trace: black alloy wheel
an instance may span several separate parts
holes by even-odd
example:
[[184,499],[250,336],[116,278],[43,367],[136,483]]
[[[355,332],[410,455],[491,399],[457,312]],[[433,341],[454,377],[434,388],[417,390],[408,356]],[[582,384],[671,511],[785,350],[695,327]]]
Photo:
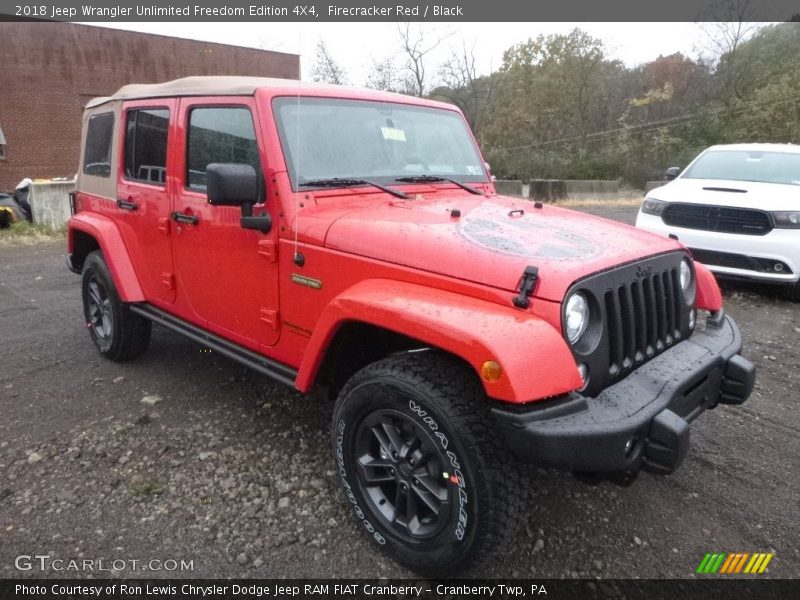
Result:
[[357,429],[355,446],[358,459],[357,482],[365,497],[369,499],[373,509],[387,521],[398,535],[419,539],[429,538],[437,534],[448,524],[451,505],[450,491],[456,492],[447,467],[447,457],[429,430],[425,430],[418,422],[396,410],[377,410],[366,417]]
[[96,274],[89,277],[87,285],[88,326],[92,328],[99,339],[107,343],[111,338],[114,325],[113,311],[111,305],[111,300],[103,284]]

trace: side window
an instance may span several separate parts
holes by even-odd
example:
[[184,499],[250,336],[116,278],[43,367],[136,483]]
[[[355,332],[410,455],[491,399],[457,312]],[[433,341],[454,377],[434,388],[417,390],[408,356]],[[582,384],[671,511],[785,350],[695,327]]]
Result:
[[167,137],[168,133],[169,113],[167,109],[128,110],[126,121],[126,135],[124,165],[126,179],[164,186],[166,179]]
[[206,172],[208,164],[217,162],[224,163],[242,163],[252,165],[260,174],[260,167],[253,120],[249,109],[242,107],[206,107],[191,109],[189,116],[186,185],[191,190],[206,191]]
[[89,119],[85,143],[83,172],[88,175],[103,177],[109,177],[111,172],[111,149],[115,115],[111,112],[92,115]]

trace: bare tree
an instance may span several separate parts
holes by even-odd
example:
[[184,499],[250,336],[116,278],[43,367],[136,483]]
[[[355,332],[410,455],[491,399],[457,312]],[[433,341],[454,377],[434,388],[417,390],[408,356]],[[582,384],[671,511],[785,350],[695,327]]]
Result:
[[429,82],[427,78],[426,63],[426,56],[440,45],[445,38],[439,38],[432,42],[427,41],[421,30],[412,30],[410,22],[398,26],[398,28],[406,61],[403,67],[406,76],[405,86],[406,92],[420,97],[424,96]]
[[339,85],[345,85],[347,82],[347,74],[345,70],[332,56],[323,40],[319,40],[316,47],[315,63],[312,68],[312,79],[316,82],[321,82]]
[[698,25],[707,37],[706,50],[712,55],[704,61],[715,67],[719,78],[719,90],[725,104],[729,106],[741,101],[743,96],[742,83],[749,75],[750,65],[742,61],[737,51],[741,44],[752,36],[759,29],[760,24],[756,22],[756,15],[751,0],[733,0],[714,5],[705,16],[709,21]]
[[445,87],[439,91],[460,108],[465,114],[476,134],[480,139],[487,107],[491,101],[495,80],[492,76],[481,76],[477,73],[475,54],[475,42],[469,49],[463,40],[460,50],[453,50],[449,59],[442,64],[439,76]]
[[366,87],[382,91],[397,92],[403,91],[402,75],[398,66],[395,58],[391,56],[387,56],[381,59],[373,59],[367,77],[365,85]]

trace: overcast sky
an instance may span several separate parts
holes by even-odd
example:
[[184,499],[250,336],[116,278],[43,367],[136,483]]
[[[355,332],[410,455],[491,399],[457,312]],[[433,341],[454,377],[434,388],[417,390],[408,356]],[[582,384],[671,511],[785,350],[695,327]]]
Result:
[[[411,25],[429,40],[445,39],[431,56],[431,64],[438,65],[465,42],[469,48],[474,45],[479,71],[484,74],[500,67],[503,51],[510,46],[541,34],[566,33],[578,26],[603,41],[609,55],[631,66],[651,61],[659,56],[680,52],[693,58],[709,53],[709,37],[702,26],[692,23],[458,23],[430,24],[420,23]],[[302,79],[310,79],[316,44],[323,38],[332,56],[347,70],[352,85],[364,84],[371,61],[399,51],[398,23],[171,23],[145,23],[111,23],[101,25],[145,32],[301,54]]]

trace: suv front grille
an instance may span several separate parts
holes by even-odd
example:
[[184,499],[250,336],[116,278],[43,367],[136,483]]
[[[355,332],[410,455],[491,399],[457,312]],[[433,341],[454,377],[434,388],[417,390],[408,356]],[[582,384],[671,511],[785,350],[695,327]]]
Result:
[[662,219],[665,224],[685,228],[719,232],[752,235],[764,235],[772,231],[772,223],[768,214],[761,210],[682,203],[672,203],[664,208]]
[[572,349],[576,360],[588,366],[589,376],[588,384],[583,394],[592,396],[691,334],[689,323],[690,308],[684,300],[679,278],[680,261],[687,255],[679,252],[660,256],[595,275],[573,285],[567,295],[580,291],[588,298],[593,320],[597,325],[589,329]]

